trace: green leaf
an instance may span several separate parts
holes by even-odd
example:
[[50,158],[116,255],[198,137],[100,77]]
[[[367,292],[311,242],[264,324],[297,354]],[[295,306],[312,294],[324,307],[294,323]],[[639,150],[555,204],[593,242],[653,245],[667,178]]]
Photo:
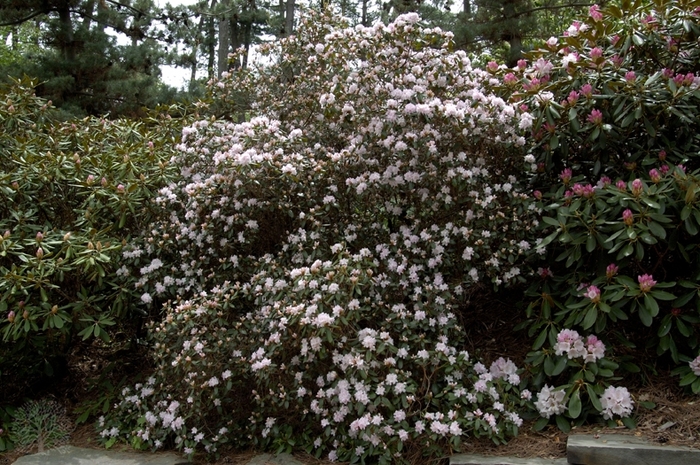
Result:
[[602,412],[602,406],[599,399],[598,395],[595,392],[593,388],[590,384],[586,384],[587,391],[589,399],[594,408],[600,412],[601,410]]
[[681,211],[680,217],[682,221],[683,221],[687,220],[690,216],[692,212],[692,210],[690,206],[689,205],[685,205]]
[[647,132],[652,139],[656,137],[656,129],[650,121],[646,118],[644,118],[644,122],[645,128]]
[[694,382],[693,382],[691,387],[694,394],[700,394],[700,378],[699,378]]
[[556,421],[557,425],[562,432],[567,433],[571,430],[571,426],[569,421],[567,419],[560,415],[556,415]]
[[547,329],[545,328],[538,336],[534,343],[532,348],[535,350],[539,349],[544,344],[546,337],[547,333]]
[[654,298],[658,300],[669,301],[675,300],[676,296],[675,295],[665,291],[657,290],[653,290],[648,294],[650,295]]
[[551,376],[557,376],[563,372],[567,365],[567,358],[562,356],[557,361],[552,372]]
[[641,321],[644,325],[648,327],[651,326],[653,318],[651,314],[651,311],[645,305],[641,305],[639,308],[639,316]]
[[586,242],[586,249],[588,253],[592,252],[595,248],[596,244],[596,240],[594,235],[589,234],[587,237]]
[[532,428],[536,431],[540,431],[549,423],[549,419],[544,417],[540,417],[535,423]]
[[686,375],[682,377],[679,383],[680,386],[684,386],[689,385],[696,381],[698,379],[700,379],[691,371],[686,374]]
[[666,335],[670,330],[672,322],[671,319],[670,315],[667,315],[662,321],[657,332],[657,337],[662,337]]
[[690,337],[692,330],[680,319],[676,319],[676,325],[678,329],[679,332],[685,337]]
[[644,303],[643,305],[648,309],[651,316],[653,317],[657,316],[659,311],[659,307],[657,301],[649,294],[645,294],[644,297]]
[[551,217],[544,216],[541,218],[543,222],[548,224],[552,226],[558,227],[560,226],[560,222],[556,219]]
[[629,242],[620,251],[617,256],[618,261],[619,260],[623,258],[627,257],[633,254],[634,250],[634,248],[633,243]]
[[655,236],[663,240],[666,236],[666,231],[659,223],[652,221],[647,224],[648,230]]
[[634,122],[635,118],[635,113],[628,113],[622,121],[621,126],[623,128],[627,127]]
[[622,423],[629,429],[635,429],[636,427],[636,421],[631,417],[625,417],[621,419]]
[[582,328],[584,329],[588,329],[594,325],[596,321],[597,317],[597,309],[595,306],[591,306],[588,310],[583,320],[582,324]]
[[568,406],[568,412],[570,417],[574,419],[578,418],[581,412],[582,407],[581,403],[580,394],[578,390],[571,395]]
[[549,146],[550,144],[550,150],[554,150],[559,147],[559,139],[557,135],[553,135],[550,140]]
[[544,361],[543,367],[546,375],[551,377],[553,374],[555,368],[555,364],[553,361],[551,356],[547,356]]

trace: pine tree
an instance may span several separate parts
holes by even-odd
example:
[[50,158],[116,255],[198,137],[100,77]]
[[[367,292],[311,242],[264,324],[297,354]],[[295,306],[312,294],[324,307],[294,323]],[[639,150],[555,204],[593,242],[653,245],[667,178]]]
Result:
[[454,26],[455,40],[458,47],[475,52],[487,51],[499,58],[510,66],[514,66],[525,50],[553,35],[559,35],[582,9],[597,3],[602,6],[606,0],[591,1],[579,0],[463,0],[463,10],[458,15]]
[[[19,76],[26,74],[37,78],[43,83],[37,90],[38,94],[51,100],[63,110],[76,114],[138,114],[143,106],[152,106],[168,98],[159,79],[163,52],[158,41],[156,24],[161,18],[152,0],[37,0],[5,0],[0,6],[0,26],[19,27],[30,21],[41,24],[41,36],[38,48],[8,63],[0,70],[4,75]],[[107,32],[108,27],[126,35],[131,43],[125,45],[117,44],[116,39]]]

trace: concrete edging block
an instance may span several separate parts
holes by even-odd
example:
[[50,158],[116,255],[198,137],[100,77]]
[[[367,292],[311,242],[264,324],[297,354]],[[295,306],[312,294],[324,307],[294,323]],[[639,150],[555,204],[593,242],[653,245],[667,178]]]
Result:
[[581,434],[569,436],[567,443],[567,455],[568,463],[572,465],[660,465],[679,465],[700,464],[700,450],[682,446],[662,445],[651,444],[646,439],[634,436],[615,434],[602,434],[597,436]]
[[457,454],[450,457],[450,465],[567,465],[567,458],[554,459],[534,458],[522,458],[505,456],[503,457],[490,457],[472,454]]

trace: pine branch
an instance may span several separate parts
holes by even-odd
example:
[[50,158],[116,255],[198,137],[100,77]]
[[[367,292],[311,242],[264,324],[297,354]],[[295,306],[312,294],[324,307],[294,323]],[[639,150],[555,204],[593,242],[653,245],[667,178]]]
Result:
[[41,10],[38,10],[25,17],[15,20],[7,22],[4,22],[0,23],[0,26],[15,26],[23,24],[23,23],[39,16],[45,13],[45,12]]

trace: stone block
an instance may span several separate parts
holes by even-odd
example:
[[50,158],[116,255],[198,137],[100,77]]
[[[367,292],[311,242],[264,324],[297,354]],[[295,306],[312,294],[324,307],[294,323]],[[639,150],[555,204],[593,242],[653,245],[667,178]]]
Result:
[[644,438],[629,435],[613,434],[590,435],[578,434],[569,436],[567,443],[567,458],[570,465],[681,465],[700,464],[700,450],[682,446],[652,444]]
[[567,462],[566,458],[555,459],[535,458],[523,458],[504,456],[505,457],[484,456],[473,454],[457,454],[450,457],[450,465],[567,465]]

